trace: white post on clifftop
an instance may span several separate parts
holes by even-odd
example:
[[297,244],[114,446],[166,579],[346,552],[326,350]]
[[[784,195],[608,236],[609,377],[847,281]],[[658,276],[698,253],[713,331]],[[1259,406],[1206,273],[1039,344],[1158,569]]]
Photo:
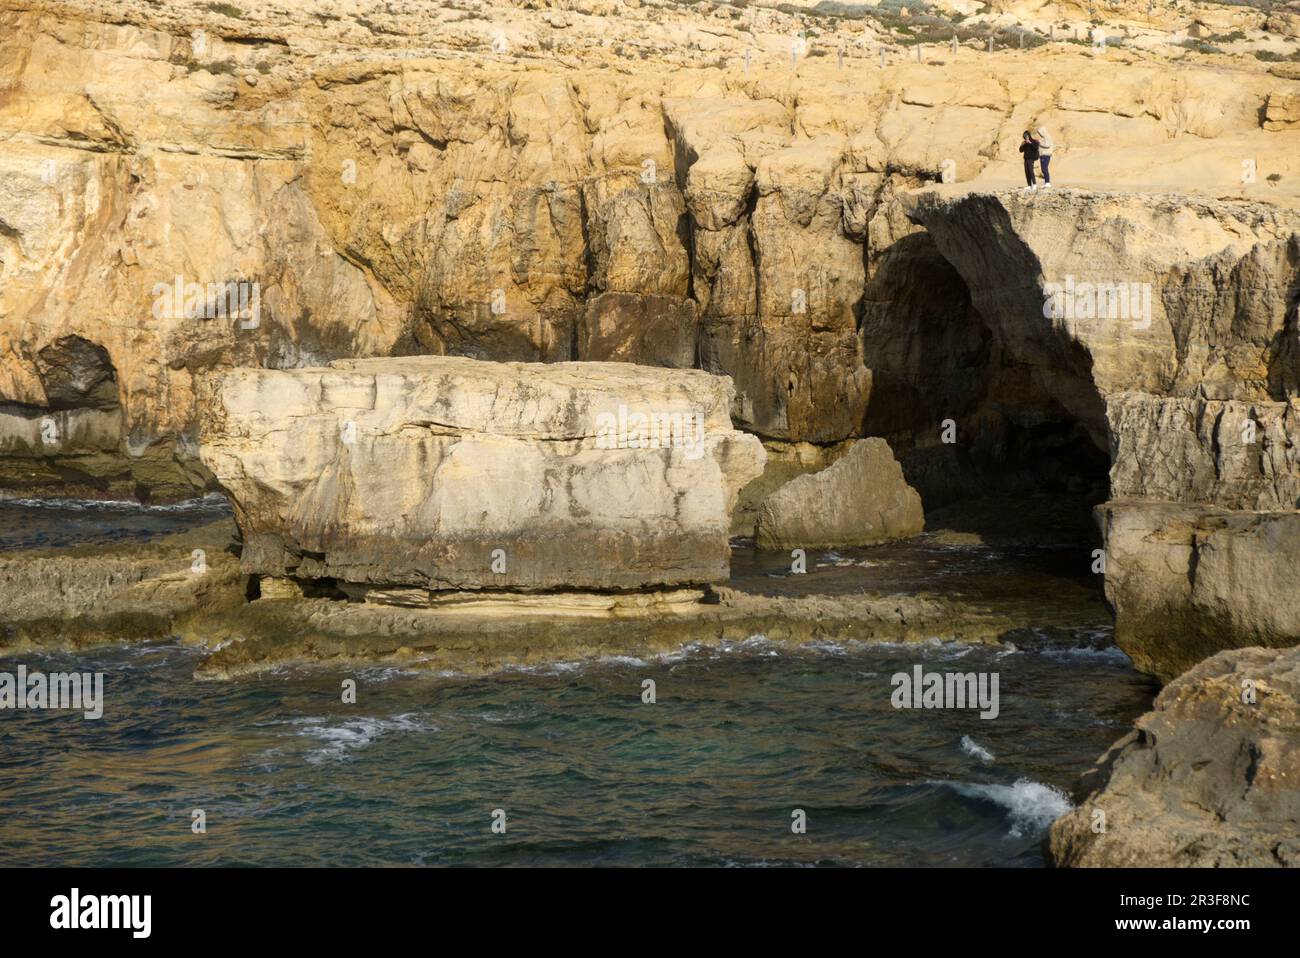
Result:
[[885,48],[882,46],[879,51],[880,67],[882,70],[885,66]]

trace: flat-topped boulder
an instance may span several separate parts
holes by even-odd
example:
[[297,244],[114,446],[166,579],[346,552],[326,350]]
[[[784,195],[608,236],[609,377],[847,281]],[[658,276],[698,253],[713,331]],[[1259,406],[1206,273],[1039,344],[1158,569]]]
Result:
[[695,370],[655,369],[622,363],[494,363],[456,357],[423,357],[340,360],[322,368],[287,370],[239,368],[216,377],[202,429],[201,456],[233,501],[243,539],[242,568],[250,574],[368,585],[503,591],[648,589],[715,583],[729,577],[729,523],[740,489],[761,472],[765,454],[758,439],[734,429],[729,415],[735,392],[730,379]]
[[1300,640],[1300,601],[1294,585],[1300,581],[1300,512],[1251,512],[1152,500],[1112,500],[1096,509],[1106,543],[1105,591],[1116,614],[1115,638],[1139,669],[1167,682],[1230,643],[1243,646],[1292,647]]

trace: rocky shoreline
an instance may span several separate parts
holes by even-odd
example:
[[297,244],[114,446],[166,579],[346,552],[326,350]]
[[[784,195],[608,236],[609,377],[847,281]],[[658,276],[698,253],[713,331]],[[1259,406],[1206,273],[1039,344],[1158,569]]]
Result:
[[[1021,627],[1029,614],[1047,630],[1096,627],[1107,615],[1094,586],[1045,572],[993,593],[978,577],[952,595],[922,590],[867,592],[811,575],[807,584],[791,571],[787,553],[759,552],[739,540],[731,548],[762,569],[707,588],[586,593],[572,590],[527,592],[451,591],[415,607],[389,595],[353,596],[322,582],[316,590],[283,578],[243,574],[239,568],[237,530],[225,520],[141,544],[22,551],[0,554],[0,583],[17,597],[0,632],[0,651],[6,654],[156,640],[171,636],[209,650],[195,674],[215,680],[285,667],[326,668],[390,665],[419,670],[488,674],[507,668],[625,655],[644,656],[677,652],[686,646],[739,642],[756,635],[790,646],[820,642],[1035,642]],[[939,529],[921,539],[934,550],[953,549],[949,541],[981,543],[956,547],[959,554],[978,555],[986,550],[979,537]],[[886,567],[901,560],[884,546],[880,555],[858,549],[843,578],[851,584],[854,561]],[[205,568],[196,572],[195,549],[203,550]],[[835,554],[810,552],[810,564]],[[936,561],[928,551],[915,563]]]
[[1203,661],[1164,687],[1156,699],[1152,711],[1138,719],[1135,730],[1116,742],[1080,782],[1074,810],[1055,822],[1046,843],[1050,860],[1063,867],[1300,867],[1300,649],[1250,648],[1221,652]]
[[55,648],[88,648],[96,645],[157,640],[176,634],[191,622],[228,613],[245,603],[249,581],[238,569],[236,530],[231,520],[222,520],[143,543],[120,543],[0,552],[0,592],[6,600],[0,625],[0,649],[7,654]]
[[[0,491],[7,495],[172,501],[219,491],[235,517],[142,542],[0,552],[0,654],[179,638],[205,651],[197,676],[222,681],[287,668],[386,666],[466,675],[618,655],[646,657],[762,636],[775,643],[1050,642],[1053,630],[1099,629],[1164,691],[1080,786],[1077,807],[1053,826],[1046,853],[1059,866],[1300,864],[1296,650],[1300,634],[1300,126],[1300,12],[1180,4],[1171,31],[1123,6],[1111,10],[1122,44],[1082,40],[1095,24],[1067,4],[1017,11],[957,5],[854,10],[597,0],[394,10],[361,0],[330,16],[216,3],[0,2]],[[1023,192],[1015,143],[1042,123],[1059,136],[1056,189]],[[1061,566],[982,577],[967,567],[1007,558],[995,540],[1010,529],[1032,547],[1060,545]],[[872,584],[805,574],[815,562],[873,570]]]

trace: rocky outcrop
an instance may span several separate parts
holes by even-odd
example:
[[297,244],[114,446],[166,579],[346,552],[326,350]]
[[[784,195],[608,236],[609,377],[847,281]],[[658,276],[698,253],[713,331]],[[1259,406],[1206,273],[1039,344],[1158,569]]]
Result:
[[142,543],[0,553],[0,650],[9,653],[30,648],[77,647],[128,641],[146,641],[182,634],[204,617],[221,619],[245,604],[247,581],[231,548],[235,529],[228,518],[199,528]]
[[1105,543],[1105,589],[1116,614],[1116,639],[1138,668],[1167,681],[1226,646],[1251,645],[1290,647],[1300,641],[1300,599],[1294,586],[1300,579],[1300,512],[1246,512],[1170,502],[1114,500],[1099,508]]
[[659,370],[619,363],[503,364],[449,357],[336,361],[325,369],[231,371],[220,378],[203,430],[202,458],[232,499],[244,541],[242,568],[260,575],[432,590],[627,590],[722,582],[728,577],[730,519],[741,487],[761,473],[765,454],[758,439],[733,429],[729,413],[735,393],[728,379],[694,370]]
[[1300,650],[1246,648],[1216,654],[1166,686],[1156,699],[1153,710],[1137,720],[1135,730],[1114,744],[1080,783],[1075,809],[1053,824],[1047,843],[1049,857],[1059,866],[1108,867],[1300,867],[1300,683]]
[[[974,307],[1039,382],[1086,427],[1101,449],[1130,440],[1124,433],[1146,421],[1136,409],[1147,403],[1156,417],[1167,398],[1261,403],[1270,418],[1281,414],[1300,381],[1300,348],[1296,341],[1294,286],[1300,259],[1300,213],[1260,203],[1209,201],[1186,195],[1141,195],[1060,190],[1042,194],[970,194],[950,199],[933,192],[919,194],[909,214],[926,227],[943,257],[955,268],[969,288]],[[1198,418],[1206,414],[1193,404],[1191,411]]]
[[[1211,504],[1233,509],[1263,511],[1292,510],[1300,505],[1300,399],[1290,395],[1294,385],[1278,385],[1279,400],[1215,400],[1196,397],[1170,398],[1120,392],[1107,399],[1108,424],[1113,447],[1112,490],[1117,498],[1147,498]],[[1278,378],[1291,375],[1292,364],[1277,363]],[[1295,327],[1280,329],[1278,337],[1297,337]]]
[[828,548],[865,545],[919,534],[925,528],[921,498],[907,482],[885,439],[871,438],[854,442],[846,452],[825,470],[793,479],[768,496],[760,505],[755,535],[759,549]]
[[1294,3],[1288,3],[1271,7],[1265,27],[1268,31],[1287,37],[1300,38],[1300,4]]
[[1300,572],[1300,463],[1296,458],[1300,348],[1296,292],[1300,284],[1300,214],[1260,204],[1198,200],[1190,197],[1098,194],[1066,190],[1044,195],[922,195],[911,211],[969,287],[972,305],[1028,377],[1066,411],[1109,458],[1109,503],[1102,511],[1107,592],[1116,611],[1116,640],[1141,667],[1167,679],[1216,649],[1258,644],[1285,645],[1300,641],[1300,622],[1285,595]]

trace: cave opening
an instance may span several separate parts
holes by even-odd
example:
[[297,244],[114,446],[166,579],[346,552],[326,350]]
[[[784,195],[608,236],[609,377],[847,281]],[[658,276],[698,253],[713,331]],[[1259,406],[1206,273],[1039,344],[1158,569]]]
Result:
[[1090,361],[1082,349],[1040,323],[1035,343],[1007,334],[1008,324],[981,313],[965,280],[940,252],[928,233],[920,231],[898,239],[871,263],[859,324],[865,365],[872,371],[872,390],[861,434],[887,438],[910,484],[921,493],[929,526],[973,532],[987,539],[1067,542],[1094,548],[1101,540],[1091,512],[1109,497],[1109,455],[1104,406],[1091,381]]

